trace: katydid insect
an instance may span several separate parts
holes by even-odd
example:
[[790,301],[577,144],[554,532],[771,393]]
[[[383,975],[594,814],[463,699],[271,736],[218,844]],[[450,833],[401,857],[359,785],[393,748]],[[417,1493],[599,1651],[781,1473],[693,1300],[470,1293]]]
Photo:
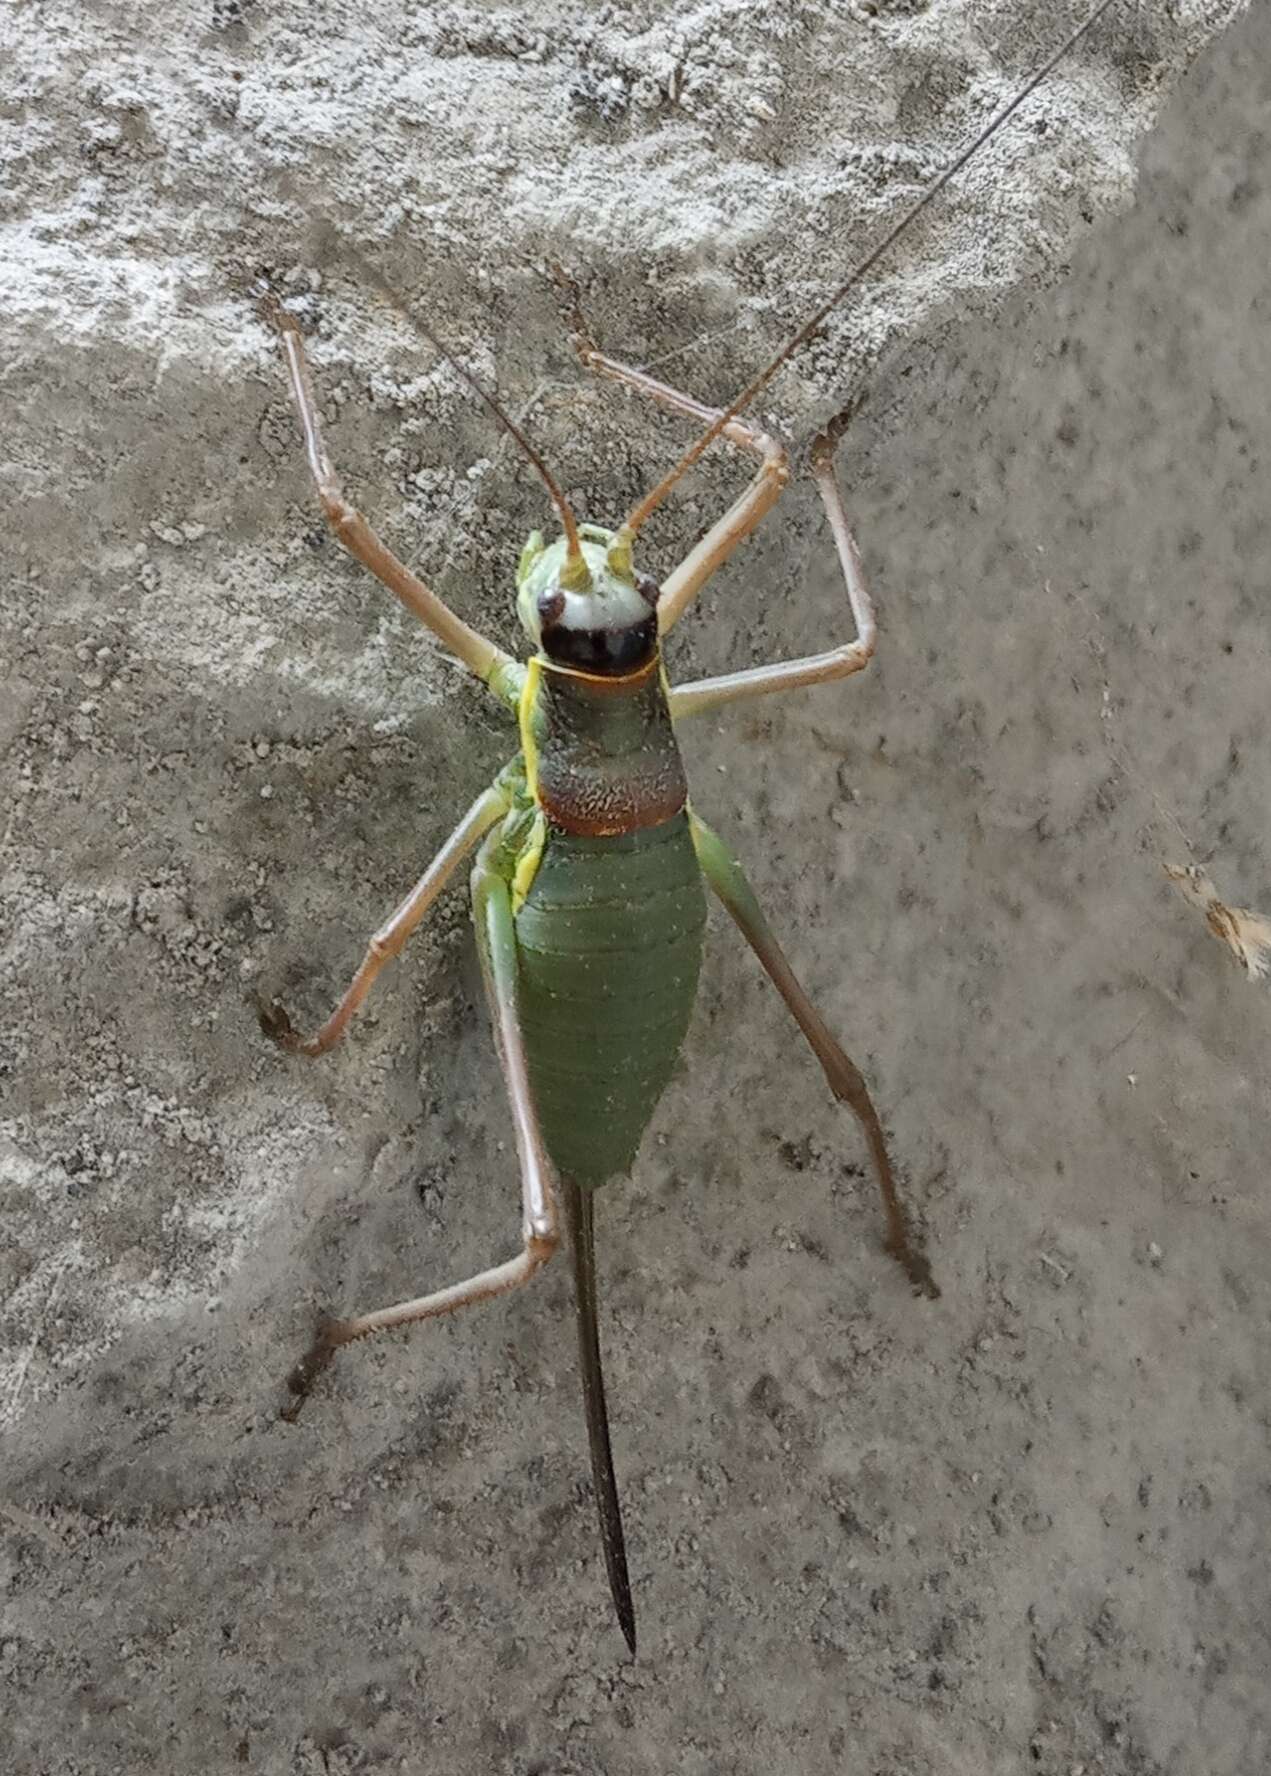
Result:
[[[674,724],[703,710],[847,676],[866,667],[876,648],[875,616],[834,472],[833,454],[853,409],[843,411],[812,441],[811,466],[840,563],[855,637],[820,653],[673,687],[666,681],[659,646],[707,580],[776,503],[790,472],[784,447],[741,415],[777,371],[1112,3],[1105,0],[917,199],[885,237],[728,407],[718,411],[602,353],[589,337],[575,302],[576,343],[583,365],[704,428],[682,458],[616,530],[578,523],[556,481],[522,432],[459,363],[449,360],[533,462],[557,510],[562,535],[551,543],[532,533],[517,566],[517,612],[534,651],[521,663],[467,625],[392,554],[345,499],[325,449],[298,321],[270,298],[266,310],[280,333],[312,478],[334,533],[476,676],[519,724],[519,752],[471,806],[420,880],[370,941],[364,960],[336,1009],[312,1037],[301,1038],[280,1004],[261,1004],[262,1027],[288,1050],[318,1057],[339,1041],[379,975],[470,856],[473,925],[515,1132],[522,1192],[523,1248],[507,1261],[428,1295],[349,1318],[327,1320],[289,1378],[292,1418],[339,1346],[500,1295],[529,1280],[553,1255],[568,1224],[591,1461],[610,1591],[625,1639],[634,1654],[636,1629],[601,1371],[594,1255],[594,1191],[629,1170],[686,1035],[698,981],[706,911],[703,879],[730,913],[812,1048],[835,1097],[854,1112],[871,1155],[887,1223],[887,1247],[918,1291],[938,1295],[926,1258],[909,1236],[880,1120],[864,1080],[798,983],[736,860],[690,805]],[[640,528],[701,453],[719,436],[758,460],[753,480],[660,586],[636,571],[633,550]],[[415,324],[449,358],[428,327]]]

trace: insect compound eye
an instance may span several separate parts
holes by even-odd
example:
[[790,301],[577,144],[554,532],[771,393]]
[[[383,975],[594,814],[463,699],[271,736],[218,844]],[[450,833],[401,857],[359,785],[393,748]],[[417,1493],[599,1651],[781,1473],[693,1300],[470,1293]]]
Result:
[[635,582],[635,588],[640,597],[648,604],[651,609],[655,609],[659,600],[661,588],[652,578],[646,575],[637,575]]
[[540,593],[537,603],[537,608],[541,629],[546,630],[554,626],[559,620],[564,610],[566,601],[564,592],[557,588],[549,592]]

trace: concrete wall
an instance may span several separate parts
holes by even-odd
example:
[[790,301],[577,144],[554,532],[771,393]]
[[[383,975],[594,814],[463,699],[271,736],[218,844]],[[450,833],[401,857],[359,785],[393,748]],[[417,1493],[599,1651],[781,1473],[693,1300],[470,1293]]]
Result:
[[[637,1666],[624,1662],[595,1549],[564,1266],[501,1306],[347,1355],[294,1430],[277,1423],[282,1378],[320,1305],[369,1306],[466,1273],[511,1248],[517,1215],[512,1153],[461,901],[448,900],[345,1049],[311,1070],[263,1048],[244,998],[257,985],[323,1012],[380,919],[508,748],[501,723],[320,534],[274,362],[244,290],[271,232],[264,198],[239,243],[210,200],[162,212],[171,256],[121,285],[60,211],[45,382],[26,343],[10,367],[25,406],[9,443],[6,755],[15,793],[6,851],[4,1277],[9,1346],[3,1479],[2,1764],[25,1772],[491,1770],[522,1776],[754,1770],[1242,1776],[1267,1764],[1266,1002],[1164,878],[1162,863],[1201,859],[1232,902],[1268,906],[1267,467],[1271,460],[1271,11],[1259,4],[1199,58],[1146,143],[1135,207],[1084,236],[1060,285],[1014,296],[995,319],[961,318],[968,212],[892,289],[901,321],[860,348],[854,376],[893,340],[842,455],[851,508],[884,621],[878,663],[863,678],[684,729],[697,804],[743,853],[794,961],[874,1085],[945,1295],[916,1303],[886,1259],[860,1144],[734,933],[717,921],[692,1043],[633,1178],[599,1205],[608,1360],[643,1642]],[[382,316],[356,335],[357,274],[336,268],[314,294],[333,438],[355,491],[465,609],[506,628],[506,566],[541,503],[533,484]],[[680,434],[578,384],[540,275],[486,286],[505,385],[527,402],[590,515],[619,511]],[[610,234],[582,254],[605,343],[646,358],[742,318],[736,334],[672,367],[717,397],[778,331],[780,208],[749,249],[681,274],[675,302],[636,285]],[[818,645],[846,621],[824,518],[802,483],[675,637],[675,676]],[[1108,202],[1135,117],[1120,136],[1089,132],[1061,218],[1062,157],[1027,195],[1045,239],[1006,265],[1005,282],[1055,263],[1085,201]],[[173,147],[147,138],[144,86],[105,146],[82,137],[92,59],[50,123],[44,170],[70,180],[68,151],[131,155],[128,189],[163,191]],[[1144,105],[1171,26],[1137,11],[1068,95],[1075,116],[1101,79]],[[666,560],[738,478],[723,456],[649,541]],[[837,389],[825,352],[773,399],[803,437]],[[271,58],[275,108],[292,51],[250,8],[213,21]],[[90,156],[85,228],[126,227]],[[244,286],[218,297],[207,267],[237,264]],[[74,335],[77,289],[105,332]],[[321,135],[311,84],[298,134]],[[364,164],[393,159],[368,124]],[[287,159],[261,125],[262,167]]]

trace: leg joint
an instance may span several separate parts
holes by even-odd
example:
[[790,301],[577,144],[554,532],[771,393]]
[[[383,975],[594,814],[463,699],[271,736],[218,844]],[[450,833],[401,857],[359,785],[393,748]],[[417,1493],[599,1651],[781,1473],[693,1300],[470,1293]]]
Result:
[[775,480],[780,487],[784,487],[790,479],[790,468],[788,452],[783,444],[768,433],[758,432],[753,435],[755,447],[761,452],[763,459],[763,472]]
[[319,496],[326,519],[342,542],[359,526],[359,514],[347,504],[340,492],[325,486],[319,486]]
[[861,391],[830,419],[822,430],[812,441],[809,454],[814,471],[824,472],[829,469],[835,452],[843,436],[864,403],[864,391]]
[[558,1230],[545,1215],[526,1225],[525,1233],[525,1253],[528,1264],[528,1274],[533,1274],[552,1258],[559,1246],[560,1235]]
[[871,619],[867,627],[863,629],[858,639],[849,645],[845,651],[845,663],[841,675],[845,676],[866,669],[876,653],[878,636],[876,623]]

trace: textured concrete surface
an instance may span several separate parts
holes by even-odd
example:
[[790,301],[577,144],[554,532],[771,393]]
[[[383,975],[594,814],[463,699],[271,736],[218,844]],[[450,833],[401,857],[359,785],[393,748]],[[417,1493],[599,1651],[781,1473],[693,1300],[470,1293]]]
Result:
[[[810,986],[873,1080],[946,1294],[915,1304],[884,1258],[857,1142],[733,934],[716,924],[693,1043],[632,1182],[600,1205],[609,1363],[643,1638],[639,1663],[624,1661],[596,1557],[563,1268],[503,1306],[349,1355],[294,1431],[277,1423],[281,1378],[318,1305],[379,1302],[503,1252],[516,1217],[511,1152],[459,896],[447,903],[343,1052],[309,1070],[261,1048],[243,994],[257,982],[324,1010],[376,921],[507,748],[503,728],[318,532],[267,344],[227,298],[222,356],[186,350],[179,264],[143,340],[128,287],[120,333],[81,387],[72,347],[15,437],[6,601],[6,856],[4,1277],[10,1341],[3,1466],[0,1762],[17,1772],[495,1770],[514,1776],[752,1770],[1244,1776],[1268,1763],[1266,1060],[1271,1009],[1165,880],[1160,864],[1201,858],[1232,901],[1267,906],[1267,654],[1271,9],[1260,3],[1199,61],[1146,145],[1134,211],[1086,236],[1061,287],[914,337],[886,360],[843,455],[853,514],[885,621],[879,663],[863,679],[684,729],[697,801],[741,849]],[[493,623],[509,555],[537,509],[535,490],[435,374],[416,385],[382,318],[356,338],[357,281],[341,273],[325,395],[350,483],[397,539],[417,534],[444,590]],[[676,638],[677,675],[811,646],[843,619],[824,522],[800,486]],[[678,433],[643,421],[623,449],[607,398],[572,377],[541,285],[522,320],[493,292],[512,394],[538,402],[545,443],[592,514],[622,509]],[[608,346],[657,357],[665,315],[593,273],[596,319]],[[674,368],[725,393],[753,341],[734,336]],[[722,457],[684,503],[681,541],[738,472]],[[796,415],[834,393],[824,362],[785,398]],[[673,344],[720,325],[726,304],[695,298]],[[148,164],[141,106],[121,114],[122,143]],[[55,486],[34,447],[78,436]]]

